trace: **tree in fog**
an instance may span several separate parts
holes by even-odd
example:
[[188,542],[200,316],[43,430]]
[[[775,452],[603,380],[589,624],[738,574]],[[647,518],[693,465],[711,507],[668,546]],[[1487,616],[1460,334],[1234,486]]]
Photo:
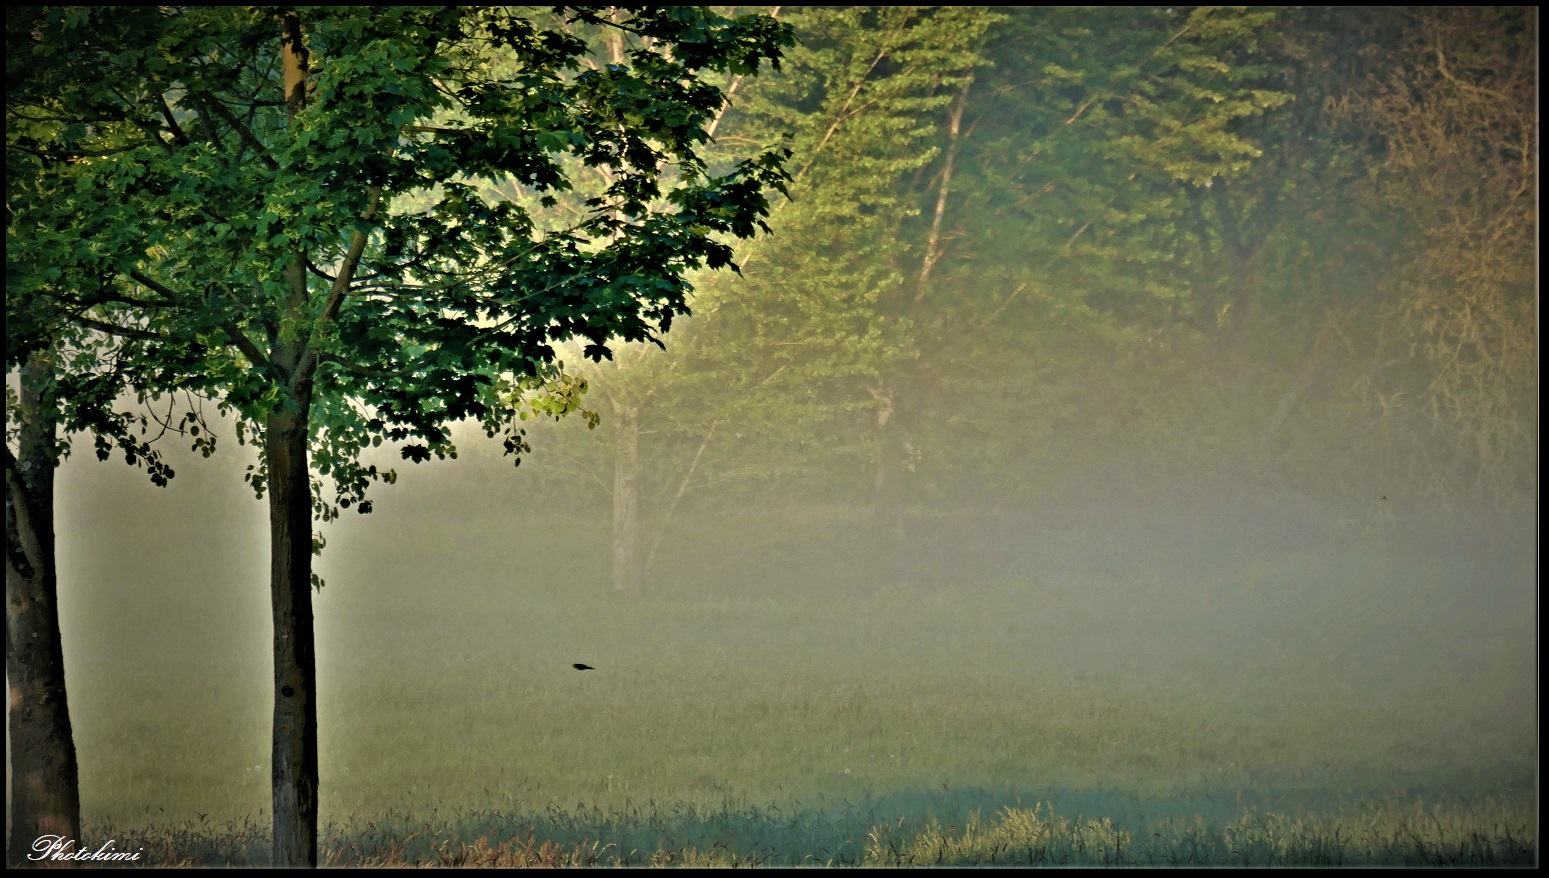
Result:
[[1525,7],[1459,7],[1402,11],[1402,39],[1382,56],[1386,69],[1372,71],[1343,107],[1351,119],[1380,140],[1366,201],[1408,238],[1407,253],[1389,285],[1385,321],[1393,330],[1387,355],[1424,364],[1418,374],[1385,376],[1371,388],[1418,459],[1420,489],[1444,497],[1453,492],[1501,509],[1524,503],[1536,490],[1538,323],[1538,13]]
[[[311,609],[313,521],[350,507],[369,512],[368,485],[392,475],[357,462],[362,448],[396,442],[410,461],[454,453],[445,425],[474,417],[515,452],[526,444],[511,416],[515,391],[557,377],[553,344],[577,336],[587,358],[607,358],[613,343],[655,339],[686,309],[689,270],[729,266],[732,239],[753,235],[767,209],[764,192],[782,183],[782,151],[773,147],[712,174],[698,153],[724,95],[705,75],[754,72],[790,41],[785,28],[760,15],[726,19],[695,8],[647,9],[619,16],[586,6],[541,20],[505,9],[383,8],[304,12],[233,8],[126,7],[33,10],[8,16],[10,83],[28,97],[6,107],[39,122],[7,145],[35,158],[29,197],[9,205],[8,234],[51,240],[67,275],[93,278],[90,291],[40,273],[8,292],[34,310],[57,309],[110,334],[154,336],[158,383],[209,388],[240,415],[239,438],[251,432],[261,454],[248,480],[269,500],[274,638],[274,860],[277,865],[316,864],[317,710]],[[567,190],[576,167],[605,169],[612,182],[578,215],[546,225],[534,218]],[[581,70],[589,46],[568,31],[577,21],[615,30],[625,49],[621,63]],[[510,184],[538,203],[486,197],[481,180]]]
[[613,440],[602,481],[613,505],[613,580],[618,592],[636,593],[678,499],[715,469],[716,451],[735,453],[739,460],[716,475],[741,479],[765,478],[778,469],[776,443],[815,452],[817,425],[832,425],[837,414],[869,412],[886,425],[888,401],[869,390],[855,394],[886,363],[910,355],[908,339],[887,336],[877,305],[885,289],[900,285],[919,268],[902,266],[911,242],[898,234],[915,206],[898,194],[899,179],[921,172],[935,154],[933,120],[951,103],[979,59],[973,47],[998,16],[983,8],[901,8],[779,11],[794,26],[800,45],[787,54],[782,74],[727,84],[736,99],[720,124],[728,143],[763,143],[792,133],[792,201],[779,203],[770,221],[778,234],[742,245],[736,257],[745,268],[735,287],[710,281],[710,294],[666,352],[637,347],[614,361],[586,370],[593,394],[604,402],[604,432]]
[[[1200,464],[1168,443],[1207,447],[1197,433],[1240,429],[1208,412],[1223,387],[1263,372],[1246,343],[1255,328],[1282,334],[1303,290],[1281,292],[1307,276],[1340,291],[1354,286],[1339,269],[1377,265],[1370,259],[1295,262],[1309,230],[1339,242],[1344,225],[1292,219],[1338,203],[1351,149],[1319,124],[1338,47],[1317,39],[1333,24],[1272,10],[1126,8],[1122,9],[894,9],[787,11],[804,44],[790,55],[784,72],[746,88],[725,123],[734,138],[795,132],[792,196],[770,219],[781,234],[748,244],[733,317],[709,305],[702,331],[667,353],[597,370],[592,387],[615,404],[613,465],[615,583],[638,582],[640,499],[651,494],[642,458],[662,469],[665,436],[682,435],[672,459],[680,472],[704,474],[707,436],[728,436],[721,407],[758,387],[767,400],[746,434],[787,444],[852,472],[842,483],[868,491],[884,555],[900,544],[906,486],[962,482],[970,472],[996,497],[1028,492],[1031,472],[1050,455],[1087,456],[1094,435],[1106,443],[1134,443],[1141,422],[1159,427],[1144,438],[1179,467]],[[1280,395],[1246,394],[1272,407],[1247,432],[1274,437],[1332,343],[1311,344],[1300,316],[1287,346],[1310,344],[1273,370],[1289,372]],[[726,446],[726,468],[745,467],[766,453],[758,441]],[[657,475],[657,508],[671,507],[687,480]],[[1235,455],[1216,454],[1218,469],[1240,473]],[[1192,370],[1215,382],[1177,379]]]
[[129,463],[144,465],[155,483],[163,485],[173,474],[154,447],[133,433],[133,419],[113,406],[125,384],[113,340],[81,332],[73,338],[57,337],[45,344],[37,340],[8,347],[8,365],[17,377],[17,387],[7,386],[6,509],[6,661],[9,701],[8,724],[11,766],[9,861],[23,862],[34,840],[45,835],[80,838],[78,767],[68,703],[59,620],[54,505],[55,470],[70,449],[60,434],[81,431],[94,433],[99,458],[106,458],[114,445],[123,450]]
[[884,374],[896,360],[913,356],[907,315],[886,313],[886,300],[924,274],[903,230],[916,205],[899,191],[900,180],[920,175],[936,153],[934,122],[960,95],[980,59],[973,48],[999,16],[983,8],[932,9],[898,7],[784,11],[801,43],[788,54],[783,74],[744,84],[723,124],[731,142],[760,142],[788,131],[794,135],[792,201],[780,203],[770,221],[777,234],[739,249],[744,278],[724,296],[712,296],[689,326],[686,341],[662,353],[639,351],[634,364],[598,368],[592,386],[614,409],[613,483],[615,588],[637,591],[660,532],[649,542],[642,536],[641,435],[678,438],[677,469],[656,484],[659,529],[687,489],[710,468],[704,453],[717,447],[738,456],[729,467],[744,479],[768,477],[779,468],[777,444],[832,463],[839,429],[820,440],[813,431],[865,413],[880,431],[846,447],[876,460],[880,517],[894,515],[892,461],[895,443],[887,428],[892,405]]

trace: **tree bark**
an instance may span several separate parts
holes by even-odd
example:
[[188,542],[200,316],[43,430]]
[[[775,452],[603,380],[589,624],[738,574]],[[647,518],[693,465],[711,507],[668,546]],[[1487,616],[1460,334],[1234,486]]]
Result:
[[79,772],[68,706],[58,609],[53,503],[56,456],[56,422],[51,407],[41,400],[52,370],[40,356],[34,355],[20,370],[20,420],[18,458],[7,452],[6,526],[7,530],[7,674],[11,771],[11,818],[7,862],[26,866],[34,841],[43,836],[60,836],[63,841],[80,843]]
[[614,410],[617,421],[614,462],[612,549],[613,553],[613,587],[617,593],[637,596],[643,589],[643,580],[639,510],[639,412],[637,408],[624,404],[615,404]]
[[311,589],[312,517],[308,461],[308,414],[304,404],[299,412],[289,399],[285,405],[267,418],[265,440],[270,512],[274,683],[272,760],[273,808],[273,864],[278,867],[315,867],[317,863],[318,772],[316,673]]
[[[274,685],[271,768],[273,821],[272,862],[275,867],[315,867],[317,863],[318,775],[317,694],[311,586],[313,537],[309,459],[309,416],[316,352],[302,340],[277,342],[268,362],[287,390],[285,399],[266,419],[264,440],[270,515]],[[282,13],[280,56],[289,122],[293,121],[306,105],[309,64],[299,15],[291,9]],[[310,309],[304,252],[297,252],[283,270],[291,292],[285,307],[298,319]],[[361,246],[358,233],[319,322],[330,322],[348,285]]]

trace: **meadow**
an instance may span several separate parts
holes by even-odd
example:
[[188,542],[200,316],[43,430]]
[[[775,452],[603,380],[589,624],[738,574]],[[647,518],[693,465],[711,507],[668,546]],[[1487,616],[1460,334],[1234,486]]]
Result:
[[[337,529],[324,556],[328,584],[318,597],[323,858],[327,864],[520,865],[1534,865],[1537,855],[1536,581],[1531,553],[1465,553],[1436,543],[1433,556],[1374,542],[1263,534],[1256,546],[1166,513],[1123,528],[1032,521],[1018,514],[917,520],[910,563],[879,576],[861,512],[836,508],[685,519],[683,534],[714,532],[714,542],[672,544],[647,596],[624,600],[606,589],[603,517],[551,515],[428,523],[385,515]],[[204,575],[251,548],[211,540],[209,557],[180,572],[132,548],[154,537],[117,529],[97,564],[125,582],[184,576],[180,589],[110,592],[65,614],[91,640],[66,636],[88,841],[109,838],[153,863],[253,865],[267,863],[268,680],[261,564],[240,587]]]

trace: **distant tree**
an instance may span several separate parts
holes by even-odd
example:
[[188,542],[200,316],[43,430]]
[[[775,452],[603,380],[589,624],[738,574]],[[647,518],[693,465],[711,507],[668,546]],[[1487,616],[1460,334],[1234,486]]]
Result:
[[1402,37],[1382,59],[1388,64],[1354,92],[1342,109],[1380,144],[1365,202],[1407,236],[1405,258],[1388,287],[1386,322],[1394,360],[1425,364],[1419,379],[1394,373],[1372,383],[1372,399],[1421,439],[1416,450],[1424,491],[1437,496],[1468,496],[1473,503],[1504,508],[1532,503],[1537,487],[1535,450],[1538,439],[1538,175],[1539,171],[1538,12],[1530,7],[1442,7],[1405,10]]
[[[767,209],[764,192],[782,185],[784,152],[776,146],[713,175],[697,153],[724,98],[705,73],[753,73],[791,42],[787,28],[762,16],[722,17],[700,8],[651,8],[618,14],[577,6],[551,20],[503,8],[383,7],[306,11],[229,7],[32,8],[8,13],[8,153],[29,156],[30,188],[8,204],[8,236],[52,244],[53,265],[9,263],[8,314],[58,312],[121,337],[153,337],[151,383],[207,388],[240,414],[239,438],[254,433],[261,460],[247,478],[270,503],[274,668],[274,864],[316,865],[317,713],[311,601],[314,516],[327,520],[346,507],[369,512],[366,488],[389,474],[358,462],[362,448],[400,441],[405,460],[455,454],[446,426],[475,417],[512,452],[525,449],[524,433],[510,418],[514,393],[557,376],[553,344],[578,336],[587,358],[607,358],[614,342],[654,340],[687,310],[688,271],[730,266],[731,240],[755,234]],[[576,168],[603,168],[612,181],[581,215],[545,227],[534,216],[569,188]],[[565,27],[576,21],[614,30],[624,48],[620,62],[581,71],[589,47]],[[484,196],[485,180],[513,186],[539,199],[536,207]],[[334,483],[331,499],[315,492],[312,467]]]
[[[979,107],[959,214],[959,252],[973,255],[961,268],[997,279],[1000,300],[983,303],[995,330],[1041,324],[1045,333],[1071,332],[1088,339],[1096,360],[1079,380],[1079,397],[1104,399],[1103,407],[1069,397],[1051,407],[1078,447],[1109,427],[1125,434],[1119,401],[1109,394],[1117,360],[1147,346],[1149,337],[1181,316],[1210,310],[1208,290],[1198,283],[1190,252],[1179,247],[1179,237],[1189,233],[1188,192],[1215,192],[1258,167],[1265,152],[1244,130],[1288,102],[1256,49],[1280,13],[1271,9],[1115,7],[1093,14],[1070,8],[1021,10],[988,50],[997,63],[986,75],[987,100]],[[1040,381],[1055,380],[1046,361]]]
[[[836,393],[865,408],[871,490],[878,532],[897,545],[903,536],[905,489],[918,472],[973,452],[950,444],[925,447],[924,437],[946,438],[941,425],[974,421],[976,435],[997,434],[1001,465],[1020,466],[1029,456],[1028,432],[1047,431],[1060,414],[1027,388],[1049,382],[1049,370],[1032,365],[1037,345],[1063,327],[1088,338],[1087,347],[1139,340],[1189,292],[1189,278],[1164,239],[1178,219],[1179,188],[1245,172],[1261,153],[1239,130],[1244,123],[1287,102],[1287,96],[1260,83],[1264,73],[1248,48],[1275,17],[1274,11],[1203,8],[1190,11],[1148,8],[813,11],[809,79],[799,85],[807,55],[792,54],[783,95],[761,86],[770,103],[748,105],[798,130],[792,204],[771,221],[783,234],[750,245],[748,297],[798,298],[824,305],[787,309],[802,316],[799,350],[826,352]],[[1096,397],[1087,390],[1065,401],[1074,421],[1091,423]],[[785,252],[801,239],[811,241],[805,252]]]
[[[1058,388],[1048,367],[1034,365],[1036,347],[1068,329],[1098,375],[1111,371],[1103,352],[1142,340],[1191,293],[1194,266],[1175,252],[1184,189],[1244,177],[1264,154],[1243,127],[1288,102],[1252,46],[1277,19],[1274,11],[1202,9],[1185,14],[1160,8],[1091,10],[891,7],[783,10],[801,39],[781,73],[745,88],[725,123],[730,138],[761,139],[776,131],[794,132],[792,202],[780,204],[769,221],[780,234],[745,244],[744,278],[725,310],[713,298],[701,312],[690,343],[588,376],[593,389],[620,409],[607,429],[618,443],[614,451],[615,583],[623,591],[638,583],[642,484],[641,459],[661,466],[664,435],[681,436],[672,460],[703,478],[716,445],[745,465],[763,452],[761,439],[800,442],[856,475],[845,484],[869,491],[882,553],[891,556],[903,538],[905,485],[929,467],[943,473],[972,458],[1002,492],[1035,441],[1069,420],[1092,423],[1089,374]],[[688,481],[658,478],[654,493],[668,509]],[[729,407],[759,398],[741,421]],[[966,428],[980,442],[955,442],[947,437]],[[639,436],[654,438],[650,455],[640,452]]]
[[[612,441],[604,481],[614,509],[612,548],[615,590],[639,592],[678,501],[694,488],[716,482],[763,483],[796,476],[789,464],[799,454],[807,465],[867,462],[877,481],[877,514],[889,534],[895,521],[894,434],[888,430],[891,403],[878,384],[896,360],[913,356],[912,328],[904,315],[884,313],[890,291],[918,273],[915,238],[900,234],[918,208],[900,182],[922,172],[939,152],[933,138],[935,120],[965,84],[979,58],[973,47],[999,15],[983,8],[854,7],[839,9],[780,9],[799,38],[781,74],[738,85],[736,104],[721,123],[728,143],[763,142],[790,131],[794,174],[789,200],[779,203],[769,221],[779,234],[746,243],[737,254],[745,269],[734,289],[714,281],[681,342],[666,352],[634,349],[614,363],[588,370],[588,382],[614,415],[602,428]],[[869,416],[883,432],[857,431],[852,421]]]
[[865,464],[878,532],[896,538],[900,525],[899,486],[903,449],[897,429],[898,373],[919,355],[923,326],[917,310],[941,256],[940,200],[952,197],[952,166],[963,130],[959,124],[978,69],[987,62],[980,50],[987,34],[1005,16],[984,8],[885,7],[805,10],[791,16],[804,45],[790,56],[787,72],[750,93],[739,116],[739,131],[788,130],[795,132],[792,198],[771,221],[781,234],[748,246],[745,299],[758,304],[745,323],[750,335],[764,337],[769,367],[783,366],[788,376],[801,378],[810,401],[868,422],[850,424],[854,450]]

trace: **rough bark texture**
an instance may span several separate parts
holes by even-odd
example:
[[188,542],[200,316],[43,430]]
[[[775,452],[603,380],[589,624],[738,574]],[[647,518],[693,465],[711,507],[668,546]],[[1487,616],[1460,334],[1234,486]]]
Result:
[[7,672],[11,773],[11,823],[6,861],[11,864],[30,864],[26,858],[35,839],[50,834],[79,842],[80,814],[77,761],[68,706],[58,611],[53,510],[56,430],[54,420],[41,410],[39,389],[48,381],[48,366],[35,357],[21,371],[19,457],[7,460],[6,524],[7,532]]
[[639,594],[643,587],[639,506],[639,432],[638,409],[625,405],[617,405],[614,410],[617,419],[616,452],[614,457],[613,518],[612,542],[613,556],[613,585],[616,592],[630,595]]
[[273,799],[273,864],[278,867],[314,867],[317,862],[318,771],[316,681],[311,584],[312,518],[308,463],[307,412],[296,412],[288,405],[267,418],[265,443],[268,471],[271,541],[271,584],[274,660],[274,699],[272,765]]

